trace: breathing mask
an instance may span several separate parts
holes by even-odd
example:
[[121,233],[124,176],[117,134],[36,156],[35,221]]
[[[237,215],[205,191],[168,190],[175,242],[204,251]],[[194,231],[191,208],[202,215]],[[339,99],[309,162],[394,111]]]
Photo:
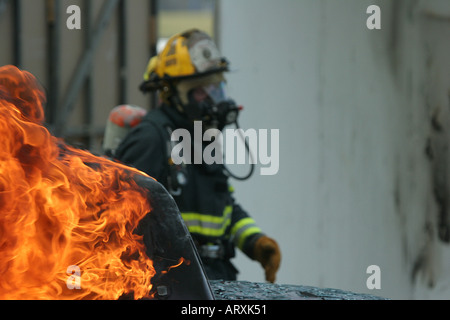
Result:
[[182,105],[183,111],[190,120],[195,121],[202,121],[205,128],[215,128],[221,130],[226,126],[235,123],[237,121],[241,107],[237,106],[235,102],[226,96],[226,84],[224,80],[220,82],[207,84],[194,87],[187,92],[187,102]]

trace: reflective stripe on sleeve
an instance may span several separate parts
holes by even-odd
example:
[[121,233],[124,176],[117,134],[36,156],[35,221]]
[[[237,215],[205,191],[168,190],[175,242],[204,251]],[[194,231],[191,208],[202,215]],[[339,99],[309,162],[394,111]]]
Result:
[[257,226],[255,221],[251,218],[247,217],[249,218],[246,218],[242,219],[235,224],[231,231],[232,237],[233,235],[235,245],[240,249],[242,250],[243,246],[245,242],[248,237],[257,233],[262,233],[262,230]]

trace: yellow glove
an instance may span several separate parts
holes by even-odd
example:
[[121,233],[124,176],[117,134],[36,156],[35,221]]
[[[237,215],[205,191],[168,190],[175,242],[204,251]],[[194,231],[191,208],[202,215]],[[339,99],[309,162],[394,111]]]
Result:
[[265,275],[266,281],[273,283],[275,282],[276,274],[279,268],[281,260],[281,252],[278,245],[276,241],[266,236],[261,236],[256,242],[254,248],[254,256],[256,261],[260,262],[265,271]]

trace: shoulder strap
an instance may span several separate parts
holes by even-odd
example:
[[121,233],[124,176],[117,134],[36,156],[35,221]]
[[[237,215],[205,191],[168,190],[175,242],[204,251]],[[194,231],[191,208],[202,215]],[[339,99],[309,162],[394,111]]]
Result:
[[176,196],[180,196],[182,191],[181,187],[183,183],[179,183],[181,179],[182,181],[186,179],[186,174],[184,168],[180,165],[176,165],[173,163],[171,153],[175,143],[171,139],[172,133],[175,126],[168,116],[165,115],[162,110],[156,110],[147,115],[144,121],[148,121],[152,124],[159,129],[158,131],[163,142],[165,146],[166,152],[168,170],[167,183],[168,190],[171,195]]
[[172,144],[171,137],[175,126],[168,116],[164,114],[162,110],[155,110],[148,114],[148,115],[144,120],[152,123],[155,127],[159,129],[158,131],[161,139],[166,147],[166,154],[169,160],[171,157],[171,151],[173,147]]

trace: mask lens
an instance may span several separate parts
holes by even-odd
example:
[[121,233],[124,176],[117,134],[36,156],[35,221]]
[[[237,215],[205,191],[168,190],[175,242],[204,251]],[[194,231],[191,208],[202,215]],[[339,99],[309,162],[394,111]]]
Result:
[[203,87],[203,89],[213,101],[216,105],[217,104],[227,99],[226,91],[225,86],[226,88],[225,82],[219,82],[221,83],[212,84]]

